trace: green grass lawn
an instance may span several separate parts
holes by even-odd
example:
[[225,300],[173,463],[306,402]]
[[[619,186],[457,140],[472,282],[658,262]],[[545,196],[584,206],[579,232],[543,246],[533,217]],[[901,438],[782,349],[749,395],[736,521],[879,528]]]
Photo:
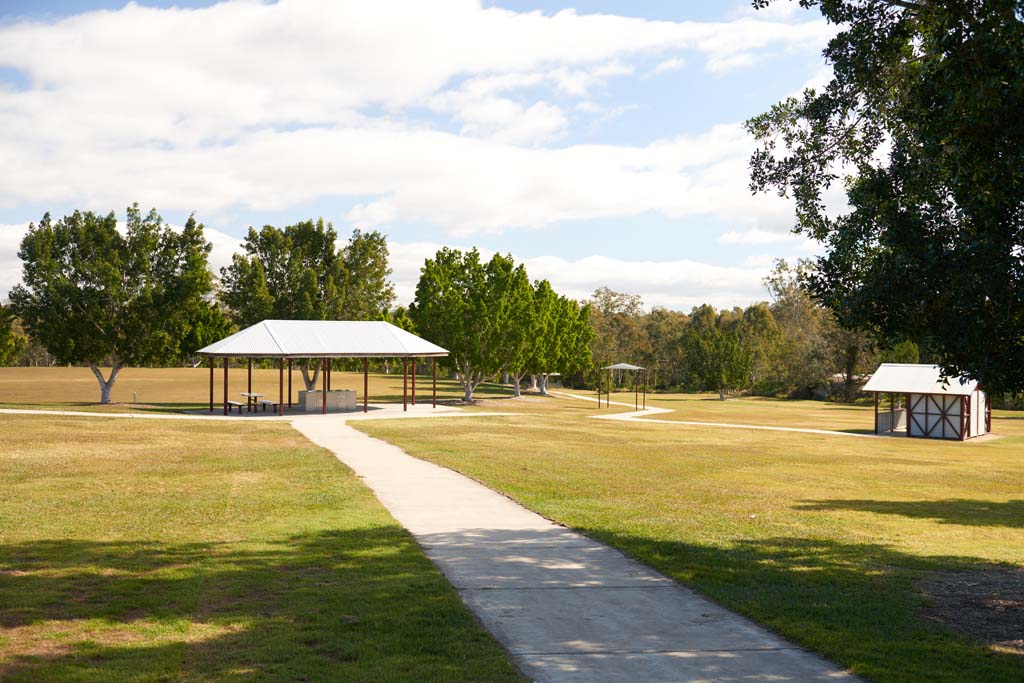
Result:
[[[1010,586],[1019,600],[1024,574],[1024,415],[996,412],[992,429],[1003,438],[963,444],[894,437],[864,438],[676,425],[622,423],[589,419],[596,406],[567,398],[489,402],[521,415],[446,422],[380,421],[355,424],[360,430],[402,446],[412,454],[465,473],[546,516],[621,549],[728,606],[877,682],[1021,681],[1024,674],[1019,612],[1006,612],[1012,622],[1002,632],[987,619],[1000,616],[984,606],[999,601],[985,586]],[[658,396],[652,403],[681,409],[678,418],[804,427],[808,408],[821,413],[812,426],[829,429],[871,428],[872,408],[761,400],[707,401],[685,396]],[[951,613],[957,620],[974,609],[984,625],[971,624],[975,637],[948,626]],[[958,608],[948,586],[968,586],[973,606]]]
[[[62,367],[17,368],[0,368],[0,408],[51,409],[115,412],[139,411],[150,412],[175,412],[207,408],[209,400],[209,368],[127,368],[121,371],[112,392],[112,405],[100,406],[98,383],[88,368]],[[369,376],[369,402],[401,402],[403,386],[401,367],[400,362],[390,375],[374,373]],[[252,389],[275,401],[279,394],[279,375],[277,369],[254,369]],[[363,395],[363,377],[361,373],[334,371],[332,375],[332,389],[353,389],[361,403]],[[229,371],[229,400],[244,401],[240,393],[248,390],[246,367],[231,367]],[[461,400],[463,393],[460,383],[438,377],[438,401]],[[482,399],[512,395],[510,389],[500,385],[484,384],[476,392]],[[417,398],[420,403],[431,400],[431,377],[421,373],[417,378]],[[221,411],[223,396],[223,370],[217,367],[214,378],[215,410]],[[296,366],[292,380],[293,398],[303,386],[301,375]],[[429,363],[421,363],[418,369],[429,373]],[[287,370],[284,387],[287,392]],[[411,395],[411,378],[408,390]]]
[[482,681],[521,680],[502,650],[479,625],[415,543],[346,467],[283,424],[103,419],[0,415],[0,681],[137,681]]

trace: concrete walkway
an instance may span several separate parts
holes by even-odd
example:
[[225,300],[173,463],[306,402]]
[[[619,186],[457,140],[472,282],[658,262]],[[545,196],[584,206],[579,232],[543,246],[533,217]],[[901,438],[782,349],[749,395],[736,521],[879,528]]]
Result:
[[338,419],[315,419],[311,416],[292,420],[295,427],[312,441],[333,451],[339,459],[359,474],[396,519],[410,531],[474,613],[506,648],[522,671],[534,681],[634,682],[683,681],[856,681],[854,677],[821,658],[712,603],[619,552],[551,522],[478,483],[455,472],[412,457],[393,445],[364,435]]

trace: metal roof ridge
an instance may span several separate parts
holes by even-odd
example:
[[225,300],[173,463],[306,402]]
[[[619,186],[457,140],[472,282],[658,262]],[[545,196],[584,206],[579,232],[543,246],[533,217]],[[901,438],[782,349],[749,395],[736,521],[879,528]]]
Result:
[[371,321],[374,322],[383,322],[386,330],[391,336],[405,351],[408,355],[409,351],[405,341],[395,332],[402,329],[386,321]]
[[273,326],[269,324],[273,320],[265,320],[260,323],[266,328],[269,335],[277,347],[279,352],[283,355],[287,354],[287,352],[282,345],[280,341],[274,332]]

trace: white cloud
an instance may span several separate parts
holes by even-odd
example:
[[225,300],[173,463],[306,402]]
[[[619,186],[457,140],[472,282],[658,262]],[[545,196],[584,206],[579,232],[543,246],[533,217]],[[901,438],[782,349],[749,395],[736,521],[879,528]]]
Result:
[[678,57],[674,57],[662,61],[657,64],[651,72],[651,75],[657,75],[668,72],[681,70],[687,64],[685,59]]
[[[701,180],[693,158],[665,161],[658,150],[702,145],[690,139],[667,140],[645,147],[595,146],[537,149],[562,136],[570,122],[561,103],[523,90],[541,86],[575,99],[609,79],[631,75],[638,55],[661,55],[669,62],[684,50],[703,58],[709,70],[729,68],[764,49],[819,49],[832,30],[822,21],[768,21],[744,16],[728,22],[668,22],[599,14],[515,12],[465,0],[442,2],[282,1],[270,4],[238,0],[200,9],[152,8],[129,4],[121,10],[85,13],[55,22],[19,22],[0,27],[0,65],[23,73],[29,88],[0,91],[0,205],[61,200],[99,209],[131,199],[170,210],[277,209],[316,197],[369,195],[399,218],[419,218],[459,231],[538,226],[559,220],[658,211],[674,216],[722,209],[731,179]],[[462,127],[457,135],[416,116],[422,106],[449,113]]]
[[744,266],[751,267],[763,267],[770,266],[778,256],[770,254],[759,254],[746,257],[743,262]]
[[719,238],[721,244],[745,246],[779,244],[791,244],[809,242],[814,242],[791,232],[774,231],[755,228],[744,231],[730,231],[722,234]]
[[28,229],[28,224],[0,224],[0,302],[7,298],[9,290],[21,280],[22,263],[17,254],[22,240]]
[[[770,263],[751,267],[723,267],[687,260],[656,261],[618,259],[595,255],[574,260],[551,256],[517,259],[525,264],[531,279],[548,279],[559,293],[578,299],[588,299],[598,287],[606,286],[618,291],[640,294],[648,307],[657,305],[685,311],[703,303],[713,303],[717,308],[749,305],[768,296],[761,282],[769,270]],[[412,301],[424,259],[432,258],[441,245],[429,243],[389,243],[397,300],[404,304]],[[481,250],[482,258],[489,259],[493,252]]]

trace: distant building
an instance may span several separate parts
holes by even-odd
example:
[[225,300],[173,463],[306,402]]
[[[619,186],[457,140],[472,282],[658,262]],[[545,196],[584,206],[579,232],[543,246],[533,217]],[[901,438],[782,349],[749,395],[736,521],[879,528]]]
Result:
[[[991,407],[985,393],[980,389],[977,381],[954,377],[943,379],[941,368],[935,365],[882,363],[862,390],[875,394],[875,434],[902,432],[911,437],[965,440],[991,432]],[[884,395],[888,395],[888,410],[881,401]]]

